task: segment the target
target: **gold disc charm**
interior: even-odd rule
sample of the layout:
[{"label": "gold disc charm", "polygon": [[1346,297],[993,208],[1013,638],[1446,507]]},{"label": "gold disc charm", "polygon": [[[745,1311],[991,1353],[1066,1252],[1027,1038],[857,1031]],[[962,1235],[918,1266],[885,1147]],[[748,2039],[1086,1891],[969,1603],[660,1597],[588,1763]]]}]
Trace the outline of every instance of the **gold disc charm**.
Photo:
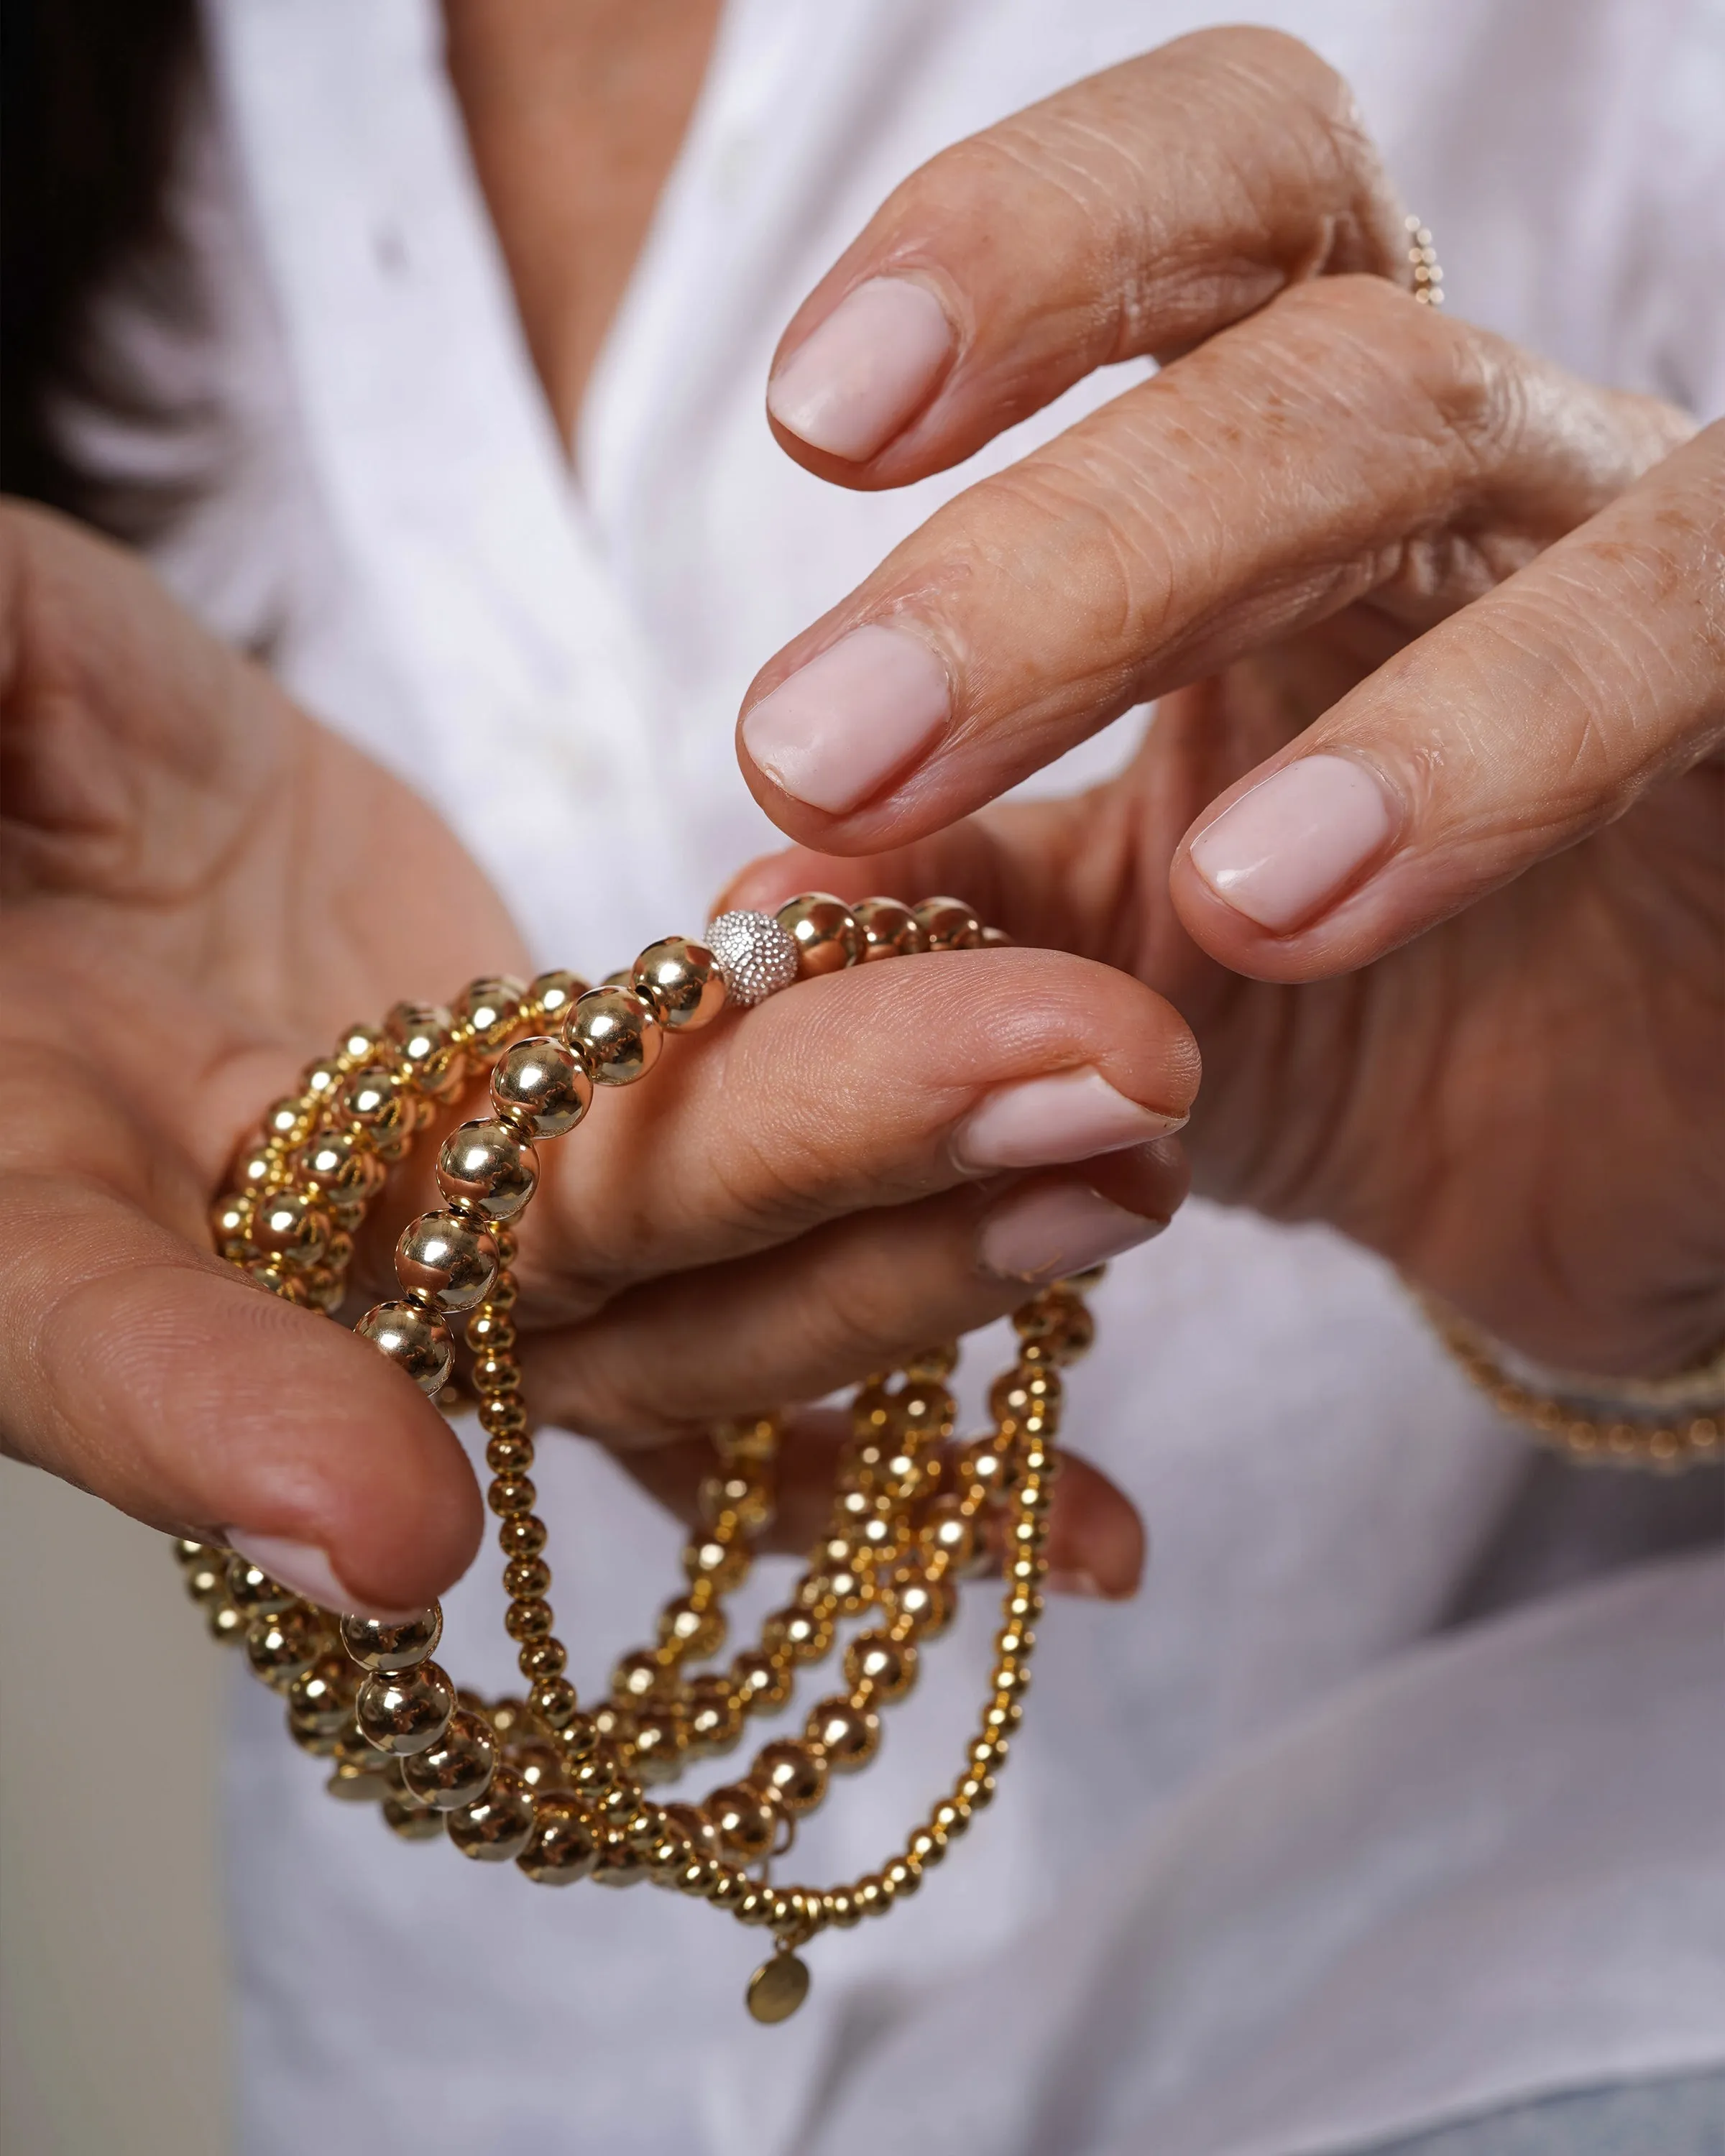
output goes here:
[{"label": "gold disc charm", "polygon": [[746,1994],[748,2010],[758,2022],[777,2024],[790,2017],[803,2004],[809,1989],[810,1977],[807,1964],[790,1949],[782,1948],[757,1969],[750,1980]]}]

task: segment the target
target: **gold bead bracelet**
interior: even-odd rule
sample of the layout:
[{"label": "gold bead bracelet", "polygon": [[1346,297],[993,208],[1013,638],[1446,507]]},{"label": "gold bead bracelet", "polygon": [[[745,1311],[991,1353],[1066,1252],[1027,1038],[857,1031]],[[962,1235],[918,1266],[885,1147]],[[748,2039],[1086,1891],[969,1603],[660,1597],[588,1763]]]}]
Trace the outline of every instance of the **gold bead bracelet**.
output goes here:
[{"label": "gold bead bracelet", "polygon": [[[992,1387],[988,1432],[955,1446],[954,1345],[938,1344],[857,1390],[829,1521],[790,1599],[723,1667],[724,1599],[749,1573],[752,1538],[772,1520],[778,1417],[720,1425],[684,1561],[685,1589],[660,1610],[654,1640],[621,1658],[603,1702],[581,1707],[554,1625],[513,1319],[515,1231],[539,1181],[537,1147],[579,1123],[600,1086],[632,1084],[654,1068],[666,1040],[807,978],[883,958],[1005,942],[957,900],[843,901],[813,893],[768,914],[722,914],[701,943],[668,937],[597,989],[564,973],[472,982],[450,1009],[400,1004],[377,1029],[357,1026],[269,1112],[211,1215],[217,1249],[276,1296],[333,1315],[345,1299],[357,1229],[413,1140],[483,1076],[490,1113],[460,1125],[441,1144],[436,1173],[444,1205],[409,1224],[395,1250],[399,1296],[369,1309],[355,1329],[450,1412],[461,1409],[457,1370],[478,1405],[522,1696],[490,1701],[459,1689],[437,1663],[439,1608],[395,1624],[316,1608],[238,1555],[194,1541],[175,1545],[188,1589],[218,1638],[243,1644],[251,1669],[284,1697],[290,1737],[331,1766],[331,1794],[377,1802],[387,1827],[407,1841],[446,1840],[473,1861],[510,1864],[539,1885],[664,1883],[773,1933],[776,1949],[749,1980],[747,2005],[759,2020],[783,2020],[806,1996],[809,1973],[795,1949],[827,1927],[848,1928],[910,1896],[989,1801],[1021,1715],[1042,1592],[1061,1393],[1060,1370],[1091,1344],[1083,1276],[1037,1293],[1016,1312],[1017,1361]],[[952,1622],[958,1580],[988,1567],[993,1543],[1005,1573],[1001,1625],[981,1722],[952,1784],[880,1868],[835,1887],[778,1887],[769,1874],[834,1777],[865,1768],[881,1741],[882,1712],[915,1684],[922,1648]],[[832,1656],[849,1621],[868,1616],[842,1645],[843,1686],[814,1704],[799,1736],[765,1743],[746,1772],[692,1804],[653,1795],[695,1761],[734,1750],[752,1716],[784,1707],[800,1668]]]}]

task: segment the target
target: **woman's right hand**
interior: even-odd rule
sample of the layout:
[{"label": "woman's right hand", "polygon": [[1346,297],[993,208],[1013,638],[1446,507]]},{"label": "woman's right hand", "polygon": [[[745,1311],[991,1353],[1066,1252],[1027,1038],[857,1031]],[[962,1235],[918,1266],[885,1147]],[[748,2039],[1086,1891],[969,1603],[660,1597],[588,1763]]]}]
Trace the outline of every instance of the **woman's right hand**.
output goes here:
[{"label": "woman's right hand", "polygon": [[[437,1409],[347,1329],[263,1293],[211,1252],[206,1212],[243,1133],[352,1019],[525,964],[520,937],[477,867],[423,801],[295,708],[263,675],[196,629],[132,560],[52,516],[13,506],[0,523],[0,1441],[162,1529],[299,1544],[357,1606],[417,1607],[465,1568],[482,1527],[475,1480]],[[548,1155],[545,1189],[522,1234],[524,1360],[538,1413],[633,1453],[642,1478],[670,1494],[696,1465],[685,1440],[711,1419],[819,1394],[1011,1308],[1028,1277],[1051,1277],[1156,1232],[1184,1194],[1184,1165],[1168,1135],[1185,1117],[1199,1076],[1192,1038],[1167,1004],[1127,976],[1064,953],[986,949],[869,968],[809,983],[669,1052],[650,1084],[602,1096],[588,1125]],[[1129,1506],[1097,1475],[1065,1479],[1052,1560],[1116,1593],[1135,1585],[1142,1538]]]}]

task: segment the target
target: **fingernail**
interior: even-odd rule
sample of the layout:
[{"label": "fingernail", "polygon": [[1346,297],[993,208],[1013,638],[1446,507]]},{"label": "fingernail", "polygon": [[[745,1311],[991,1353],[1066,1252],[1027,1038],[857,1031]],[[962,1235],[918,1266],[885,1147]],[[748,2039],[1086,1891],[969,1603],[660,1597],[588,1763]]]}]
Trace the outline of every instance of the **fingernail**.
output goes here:
[{"label": "fingernail", "polygon": [[901,278],[878,278],[856,286],[784,362],[768,384],[768,409],[782,427],[816,449],[851,462],[866,460],[893,439],[926,401],[950,358],[954,341],[952,326],[934,294],[921,283]]},{"label": "fingernail", "polygon": [[997,1088],[984,1097],[953,1132],[950,1149],[956,1166],[968,1174],[1056,1164],[1086,1159],[1170,1134],[1182,1127],[1187,1119],[1148,1110],[1119,1092],[1094,1068],[1083,1068]]},{"label": "fingernail", "polygon": [[1087,1570],[1061,1568],[1050,1568],[1045,1576],[1045,1584],[1049,1592],[1082,1599],[1110,1599],[1097,1578]]},{"label": "fingernail", "polygon": [[1127,1211],[1082,1185],[1060,1183],[1014,1193],[993,1209],[983,1222],[978,1239],[978,1255],[983,1269],[1000,1277],[1035,1282],[1063,1278],[1152,1239],[1168,1224]]},{"label": "fingernail", "polygon": [[951,696],[944,669],[931,649],[913,636],[876,624],[855,629],[793,674],[752,709],[742,724],[742,739],[754,761],[792,798],[829,814],[845,813],[871,796],[922,752],[947,722]]},{"label": "fingernail", "polygon": [[325,1552],[317,1547],[284,1538],[256,1535],[242,1535],[229,1528],[223,1532],[228,1548],[264,1571],[281,1584],[322,1609],[338,1614],[356,1614],[391,1622],[403,1622],[418,1612],[382,1609],[361,1601],[338,1579]]},{"label": "fingernail", "polygon": [[1389,842],[1396,821],[1383,787],[1363,766],[1349,758],[1318,753],[1285,767],[1246,794],[1201,834],[1191,847],[1192,863],[1218,896],[1264,928],[1281,933],[1306,922],[1342,892]]}]

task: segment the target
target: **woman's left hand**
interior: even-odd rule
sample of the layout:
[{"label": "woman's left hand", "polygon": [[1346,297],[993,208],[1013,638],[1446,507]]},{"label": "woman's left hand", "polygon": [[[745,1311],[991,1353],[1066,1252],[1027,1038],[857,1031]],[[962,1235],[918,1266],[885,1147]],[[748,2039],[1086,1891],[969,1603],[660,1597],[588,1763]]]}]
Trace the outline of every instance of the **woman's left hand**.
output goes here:
[{"label": "woman's left hand", "polygon": [[[822,477],[858,488],[897,486],[952,465],[1099,364],[1150,354],[1163,371],[937,514],[757,678],[740,727],[743,771],[769,814],[809,849],[750,871],[732,902],[767,904],[793,889],[957,889],[1019,938],[1107,958],[1168,994],[1195,1026],[1209,1076],[1189,1134],[1198,1187],[1281,1218],[1325,1218],[1542,1360],[1606,1372],[1680,1367],[1725,1331],[1725,1086],[1721,1086],[1725,695],[1725,424],[1700,434],[1674,408],[1600,389],[1409,297],[1404,223],[1343,85],[1307,50],[1272,33],[1225,30],[1194,36],[1076,87],[940,157],[900,188],[790,325],[768,400],[783,446]],[[1163,699],[1142,748],[1122,778],[1075,802],[983,804],[1148,697]]]}]

